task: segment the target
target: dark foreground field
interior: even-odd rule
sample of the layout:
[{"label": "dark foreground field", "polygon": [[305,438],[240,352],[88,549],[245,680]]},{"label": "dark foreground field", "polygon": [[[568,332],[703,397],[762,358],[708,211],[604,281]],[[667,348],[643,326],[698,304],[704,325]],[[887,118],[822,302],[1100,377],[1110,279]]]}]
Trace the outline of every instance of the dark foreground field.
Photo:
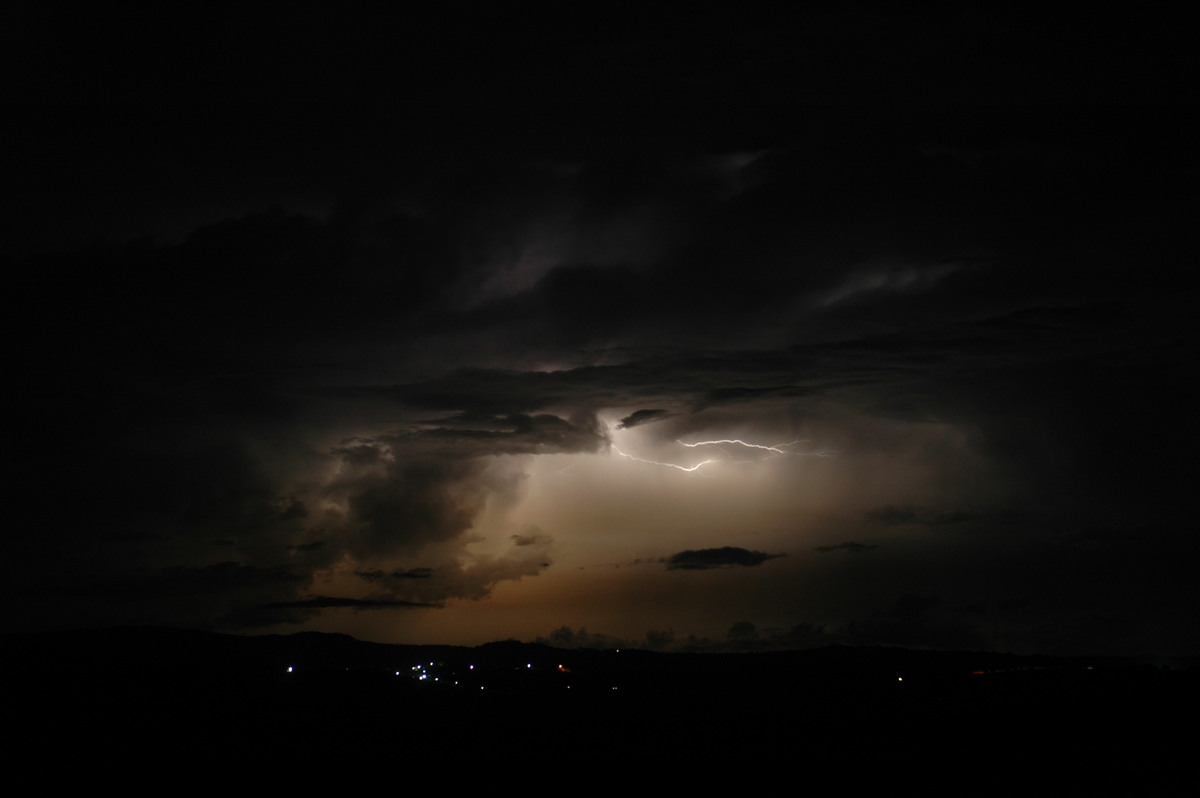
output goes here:
[{"label": "dark foreground field", "polygon": [[413,765],[443,757],[471,761],[533,758],[540,762],[690,759],[708,766],[741,758],[775,766],[832,763],[849,768],[890,764],[969,767],[981,784],[1022,764],[1082,762],[1143,772],[1147,779],[1164,778],[1194,761],[1198,673],[1193,663],[1024,657],[984,653],[838,647],[808,651],[742,654],[657,654],[640,651],[571,651],[517,643],[499,643],[477,648],[386,646],[335,635],[303,634],[254,638],[163,630],[128,629],[76,634],[4,637],[5,713],[10,755],[96,758],[149,757],[207,763],[245,760],[295,764],[353,759]]}]

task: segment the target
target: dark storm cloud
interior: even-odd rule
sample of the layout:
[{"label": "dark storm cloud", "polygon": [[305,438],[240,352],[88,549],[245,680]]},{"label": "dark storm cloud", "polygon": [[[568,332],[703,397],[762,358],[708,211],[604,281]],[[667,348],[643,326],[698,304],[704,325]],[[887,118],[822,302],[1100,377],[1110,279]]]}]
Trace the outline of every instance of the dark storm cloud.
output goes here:
[{"label": "dark storm cloud", "polygon": [[963,511],[943,511],[909,505],[903,506],[888,506],[870,509],[864,514],[866,518],[887,525],[898,525],[911,524],[934,525],[955,524],[972,520],[973,514]]},{"label": "dark storm cloud", "polygon": [[[498,581],[536,575],[548,566],[551,535],[520,533],[504,554],[469,562],[461,549],[484,507],[519,495],[524,457],[606,451],[602,410],[647,439],[779,410],[801,420],[836,406],[849,464],[888,448],[853,422],[886,420],[904,430],[953,430],[962,449],[994,467],[974,488],[1019,497],[1023,522],[1001,528],[967,496],[874,499],[845,513],[899,535],[909,526],[979,530],[979,540],[1036,538],[1067,563],[1085,555],[1094,571],[1038,560],[1064,595],[1092,596],[1085,573],[1106,573],[1105,585],[1150,584],[1162,551],[1186,563],[1190,460],[1195,449],[1194,295],[1187,288],[1197,175],[1189,113],[1196,97],[1187,27],[1167,11],[1141,18],[962,11],[778,9],[688,14],[637,7],[542,35],[540,8],[419,9],[404,27],[310,16],[228,20],[59,17],[24,4],[13,46],[18,120],[9,188],[19,200],[2,236],[13,261],[6,306],[19,434],[20,502],[38,521],[15,528],[5,590],[223,597],[188,617],[294,620],[366,599],[300,598],[320,572],[342,562],[398,606],[485,597]],[[952,641],[950,599],[938,606],[908,600],[854,626],[862,640]],[[771,555],[729,547],[682,552],[666,560],[670,570],[759,565]],[[945,453],[930,449],[895,464],[897,472],[937,471]],[[826,627],[796,627],[794,640],[821,640]],[[381,561],[391,555],[421,557],[413,567]],[[841,543],[818,551],[861,551],[865,544]]]},{"label": "dark storm cloud", "polygon": [[497,583],[537,576],[552,565],[553,540],[548,536],[547,535],[515,536],[509,548],[495,555],[454,558],[436,567],[419,567],[400,571],[386,572],[382,571],[356,572],[357,576],[375,586],[379,593],[376,598],[384,597],[439,606],[452,599],[464,599],[478,601],[488,598]]},{"label": "dark storm cloud", "polygon": [[805,397],[815,392],[810,389],[792,385],[771,385],[760,387],[749,387],[739,386],[715,388],[706,391],[696,408],[701,409],[716,405],[722,405],[743,402],[749,403],[759,400],[798,398]]},{"label": "dark storm cloud", "polygon": [[877,544],[865,544],[860,542],[848,541],[840,544],[824,545],[816,547],[815,550],[824,553],[828,553],[838,551],[847,551],[853,553],[857,553],[879,548]]},{"label": "dark storm cloud", "polygon": [[288,548],[293,551],[298,552],[309,552],[316,551],[326,545],[326,541],[315,541],[308,543],[290,545]]},{"label": "dark storm cloud", "polygon": [[278,517],[280,521],[287,521],[304,518],[308,516],[308,510],[300,500],[294,500],[286,509],[282,511]]},{"label": "dark storm cloud", "polygon": [[354,466],[372,465],[382,460],[384,449],[365,443],[355,443],[351,445],[346,445],[333,448],[332,453],[341,457],[348,464]]},{"label": "dark storm cloud", "polygon": [[534,534],[511,535],[510,539],[513,546],[521,547],[537,545],[546,541],[547,537],[543,535],[534,533]]},{"label": "dark storm cloud", "polygon": [[332,393],[336,396],[385,399],[416,410],[464,410],[466,420],[516,410],[527,413],[563,405],[597,408],[659,400],[672,404],[655,417],[663,420],[668,414],[689,413],[719,403],[758,400],[765,402],[801,397],[869,379],[880,379],[866,364],[854,363],[854,358],[823,357],[814,351],[796,348],[770,351],[754,350],[698,352],[685,350],[648,352],[615,350],[609,354],[622,362],[606,365],[587,365],[552,371],[522,371],[511,369],[463,369],[420,383],[337,388]]},{"label": "dark storm cloud", "polygon": [[387,575],[383,570],[376,570],[374,571],[356,571],[355,574],[361,578],[368,581],[376,581],[385,578]]},{"label": "dark storm cloud", "polygon": [[400,572],[394,572],[391,576],[401,579],[429,579],[433,572],[431,568],[415,568]]},{"label": "dark storm cloud", "polygon": [[299,623],[323,609],[378,609],[441,608],[448,599],[462,598],[477,601],[487,598],[497,583],[537,575],[551,564],[547,560],[552,541],[546,536],[538,535],[525,542],[516,541],[509,551],[498,556],[473,558],[470,563],[450,562],[437,568],[419,567],[401,571],[356,571],[355,575],[374,586],[376,593],[367,597],[318,595],[249,605],[242,603],[236,606],[220,620],[231,625],[254,627],[270,623]]},{"label": "dark storm cloud", "polygon": [[[529,415],[515,414],[493,419],[488,429],[475,426],[459,428],[440,427],[378,437],[335,448],[347,469],[325,489],[325,495],[345,502],[349,512],[339,543],[357,556],[375,556],[402,552],[415,553],[428,544],[455,540],[470,528],[490,494],[505,495],[513,490],[519,475],[496,469],[490,459],[496,455],[522,455],[597,451],[606,443],[593,418],[583,413],[572,421],[548,414]],[[521,546],[541,541],[539,537],[516,537]]]},{"label": "dark storm cloud", "polygon": [[379,581],[387,578],[402,579],[430,579],[434,572],[432,568],[414,568],[404,571],[398,571],[388,574],[381,570],[369,571],[371,572],[359,571],[355,574],[366,580],[373,581]]},{"label": "dark storm cloud", "polygon": [[432,443],[437,446],[445,445],[464,452],[474,451],[478,454],[516,454],[594,452],[602,448],[605,438],[596,418],[583,411],[570,420],[551,414],[510,414],[493,420],[500,429],[452,429],[441,427],[421,431],[404,443]]},{"label": "dark storm cloud", "polygon": [[363,556],[401,552],[417,553],[425,544],[454,539],[470,528],[476,514],[482,509],[488,490],[488,476],[485,463],[477,460],[410,460],[402,457],[381,469],[344,477],[330,487],[330,495],[344,497],[350,516],[349,534],[341,543],[352,553]]},{"label": "dark storm cloud", "polygon": [[[462,410],[479,413],[529,412],[563,403],[612,404],[670,400],[669,413],[737,402],[800,400],[855,386],[896,384],[899,389],[875,392],[873,412],[912,419],[932,419],[960,412],[965,395],[991,383],[1012,394],[1006,381],[1023,379],[1037,370],[1051,369],[1106,352],[1117,352],[1133,330],[1131,316],[1103,315],[1100,307],[1065,308],[1055,313],[1067,323],[1043,323],[1052,317],[1037,307],[1041,320],[1027,313],[987,313],[979,321],[956,318],[964,309],[950,296],[935,308],[944,318],[928,314],[918,323],[899,325],[893,330],[848,336],[835,342],[762,349],[701,353],[684,349],[647,352],[621,346],[608,350],[607,357],[621,362],[548,371],[464,369],[421,383],[352,389],[362,395],[390,397],[414,408]],[[1118,359],[1112,365],[1123,370],[1134,365]],[[1179,368],[1167,360],[1166,369]]]},{"label": "dark storm cloud", "polygon": [[[972,283],[988,286],[1003,254],[991,254],[991,267],[942,269],[946,256],[916,229],[903,232],[927,252],[904,255],[893,231],[877,239],[848,229],[844,245],[805,256],[809,240],[825,241],[836,229],[811,218],[828,212],[820,180],[841,187],[849,174],[857,175],[851,209],[859,196],[874,198],[862,208],[862,225],[879,216],[894,228],[890,206],[876,207],[880,188],[911,185],[893,174],[892,158],[908,169],[937,177],[924,191],[990,195],[995,174],[968,173],[943,186],[942,163],[901,150],[880,154],[879,164],[865,168],[857,154],[807,156],[807,168],[775,160],[758,166],[762,185],[733,198],[711,191],[698,211],[655,182],[644,197],[623,186],[608,203],[644,201],[656,209],[647,230],[635,234],[635,252],[657,236],[666,236],[665,250],[642,267],[586,264],[571,247],[547,255],[546,271],[530,286],[482,298],[465,312],[453,309],[461,280],[493,270],[488,252],[465,258],[453,241],[465,229],[483,243],[512,223],[481,215],[492,228],[478,229],[477,210],[486,206],[477,192],[446,207],[418,216],[382,206],[370,212],[345,207],[325,223],[294,214],[258,214],[204,229],[177,246],[151,248],[148,253],[113,253],[109,259],[139,302],[128,317],[131,330],[154,321],[160,332],[155,341],[244,357],[265,344],[273,357],[306,341],[348,342],[384,332],[402,337],[435,330],[440,335],[466,334],[487,329],[535,352],[599,350],[669,328],[704,338],[717,331],[745,330],[752,319],[769,324],[861,328],[866,318],[906,321],[911,312],[886,301],[905,297],[922,313],[939,294],[955,299],[985,295],[967,290]],[[475,399],[492,412],[527,412],[557,397],[544,391],[536,402],[519,397],[486,394]],[[708,402],[772,392],[795,396],[793,386],[785,383],[711,387]],[[484,184],[493,194],[523,185],[531,170],[487,175]],[[977,249],[998,246],[985,230],[971,241],[951,247],[953,257],[970,260]],[[598,211],[586,211],[549,235],[573,235],[598,223]],[[443,380],[411,398],[443,406],[455,386]],[[562,193],[585,198],[599,190],[586,181],[562,178]],[[659,232],[665,218],[690,219],[686,237],[672,222],[670,235]],[[908,287],[896,274],[941,274]],[[795,233],[799,222],[821,227],[821,236]],[[85,260],[72,272],[105,275]],[[537,244],[524,231],[513,246],[527,248]],[[737,291],[726,285],[732,268],[740,276]],[[958,229],[934,213],[936,227]],[[334,282],[321,277],[333,270],[342,276]],[[704,238],[697,243],[694,228],[702,224]],[[234,279],[237,291],[223,290]]]},{"label": "dark storm cloud", "polygon": [[[1117,442],[1127,451],[1148,427],[1169,461],[1187,447],[1141,411],[1139,384],[1176,384],[1181,390],[1155,402],[1183,404],[1188,395],[1187,362],[1175,337],[1184,314],[1152,313],[1159,291],[1171,292],[1171,259],[1148,260],[1170,246],[1151,241],[1138,282],[1127,286],[1116,258],[1130,254],[1133,233],[1059,226],[1051,204],[1008,193],[1007,183],[1044,184],[1027,153],[1004,158],[987,149],[976,164],[927,156],[905,141],[866,157],[819,140],[807,150],[761,158],[736,174],[746,188],[726,192],[708,171],[704,191],[685,199],[669,187],[679,165],[634,168],[621,180],[547,178],[554,190],[524,192],[520,215],[553,197],[574,196],[582,215],[545,235],[577,232],[576,245],[551,252],[528,280],[491,294],[463,295],[463,286],[496,271],[488,247],[507,239],[518,252],[538,237],[489,215],[487,200],[415,198],[419,212],[346,202],[327,220],[286,212],[257,213],[200,229],[176,244],[109,245],[36,259],[21,280],[61,310],[49,337],[58,359],[24,354],[51,400],[41,417],[81,445],[68,468],[101,526],[237,536],[255,565],[272,568],[271,546],[311,557],[310,567],[330,564],[346,551],[361,557],[415,552],[462,539],[491,495],[511,495],[518,477],[489,466],[489,456],[603,451],[608,443],[594,413],[603,408],[642,408],[623,417],[626,428],[722,407],[746,412],[837,399],[877,416],[913,423],[961,423],[979,431],[978,445],[1007,458],[1021,479],[1070,492],[1139,475],[1128,457],[1102,457],[1115,438],[1093,433],[1123,419]],[[346,468],[322,491],[348,508],[345,519],[323,519],[310,499],[299,500],[257,460],[261,442],[312,433],[312,421],[377,399],[402,411],[408,430],[348,441],[327,451]],[[590,265],[581,255],[587,231],[635,199],[656,210],[631,228],[628,257]],[[869,515],[883,524],[946,524],[970,518],[963,512],[893,505]],[[1049,257],[1012,230],[1047,236],[1056,257],[1093,264],[1083,288],[1073,271],[1046,267]],[[437,595],[486,595],[492,572],[465,569]],[[474,176],[476,188],[498,197],[530,172],[520,168]],[[761,563],[706,552],[671,561],[672,570]],[[921,219],[893,215],[911,184],[928,199]],[[1091,154],[1077,164],[1054,164],[1053,180],[1071,181],[1099,163]],[[492,569],[514,576],[538,573],[544,557]],[[455,234],[470,228],[482,252],[464,256]],[[1086,201],[1126,208],[1116,185]],[[1131,223],[1152,232],[1170,223],[1142,213]],[[969,232],[964,241],[927,234],[932,227]],[[1126,187],[1134,169],[1112,165],[1108,173]],[[462,349],[479,353],[482,366],[462,367]],[[404,373],[416,349],[422,377]],[[987,218],[999,206],[1013,230]],[[659,175],[634,187],[634,173]],[[97,474],[86,462],[110,464]]]},{"label": "dark storm cloud", "polygon": [[618,427],[624,429],[630,428],[659,420],[671,414],[669,410],[658,408],[656,409],[640,409],[620,420]]},{"label": "dark storm cloud", "polygon": [[337,608],[368,609],[389,609],[428,608],[436,605],[388,599],[361,599],[338,597],[315,596],[305,599],[286,602],[279,602],[263,605],[263,609],[314,609]]},{"label": "dark storm cloud", "polygon": [[[74,442],[78,457],[56,468],[78,497],[64,509],[74,514],[57,545],[83,551],[114,530],[164,540],[223,534],[251,560],[244,567],[273,568],[282,551],[305,556],[309,568],[332,563],[345,551],[376,555],[452,540],[469,528],[489,491],[507,489],[504,476],[490,473],[477,460],[487,455],[598,450],[604,442],[593,417],[522,413],[540,403],[499,402],[502,414],[483,423],[458,423],[334,448],[331,453],[350,467],[343,479],[327,488],[349,504],[349,529],[313,511],[312,501],[289,496],[270,459],[287,456],[259,443],[303,437],[310,401],[297,385],[338,372],[323,356],[313,360],[311,345],[340,347],[399,324],[401,338],[438,294],[456,280],[438,230],[403,214],[344,206],[327,222],[274,210],[201,228],[175,244],[98,245],[34,258],[25,274],[32,297],[54,297],[63,321],[44,337],[47,348],[24,354],[44,399],[37,416]],[[460,589],[477,596],[480,589],[463,582]],[[108,468],[95,472],[86,464],[103,461]]]},{"label": "dark storm cloud", "polygon": [[718,548],[682,551],[663,560],[667,565],[667,570],[702,570],[732,566],[753,567],[783,555],[752,551],[743,548],[726,546]]}]

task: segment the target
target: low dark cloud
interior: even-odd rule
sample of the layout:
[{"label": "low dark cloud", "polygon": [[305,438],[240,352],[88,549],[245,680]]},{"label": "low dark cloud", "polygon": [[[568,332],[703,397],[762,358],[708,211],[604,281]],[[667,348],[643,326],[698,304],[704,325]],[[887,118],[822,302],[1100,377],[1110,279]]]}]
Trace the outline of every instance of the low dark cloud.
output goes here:
[{"label": "low dark cloud", "polygon": [[284,602],[279,602],[263,605],[263,609],[315,609],[338,608],[367,609],[382,609],[429,608],[437,605],[389,599],[363,599],[342,597],[314,596],[306,599]]},{"label": "low dark cloud", "polygon": [[523,534],[509,536],[513,546],[520,547],[541,545],[549,541],[549,537],[537,531],[530,531]]},{"label": "low dark cloud", "polygon": [[974,516],[969,512],[953,510],[937,510],[909,505],[902,506],[885,506],[868,510],[864,515],[869,519],[887,525],[919,524],[932,526],[937,525],[961,523],[972,520]]},{"label": "low dark cloud", "polygon": [[878,544],[868,544],[852,541],[848,541],[843,543],[817,546],[814,550],[824,553],[828,553],[838,551],[847,551],[853,553],[857,553],[879,548]]},{"label": "low dark cloud", "polygon": [[726,546],[718,548],[695,550],[685,550],[663,560],[667,565],[667,570],[703,570],[733,566],[753,567],[783,555],[753,551],[737,547]]},{"label": "low dark cloud", "polygon": [[657,409],[644,409],[638,410],[620,420],[618,427],[624,429],[630,428],[661,419],[670,415],[670,411],[659,408]]},{"label": "low dark cloud", "polygon": [[315,541],[307,543],[289,545],[289,549],[298,552],[308,552],[315,551],[326,545],[325,541]]},{"label": "low dark cloud", "polygon": [[385,578],[387,575],[383,570],[376,570],[372,571],[355,571],[356,576],[368,581],[377,581]]},{"label": "low dark cloud", "polygon": [[433,569],[429,568],[414,568],[399,572],[393,572],[392,577],[400,579],[427,579],[431,577],[433,573]]}]

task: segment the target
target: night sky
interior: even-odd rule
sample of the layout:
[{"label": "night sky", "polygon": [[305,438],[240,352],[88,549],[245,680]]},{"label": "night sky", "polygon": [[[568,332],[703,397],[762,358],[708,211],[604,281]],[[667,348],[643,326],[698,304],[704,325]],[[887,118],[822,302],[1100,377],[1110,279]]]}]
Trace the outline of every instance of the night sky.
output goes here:
[{"label": "night sky", "polygon": [[563,645],[725,650],[813,647],[836,643],[1059,654],[1198,654],[1196,508],[1196,204],[1195,51],[1186,23],[1165,6],[1078,18],[1023,6],[868,4],[439,4],[381,15],[83,12],[54,3],[17,3],[6,24],[5,299],[10,446],[0,627],[9,631],[147,624],[253,634],[332,630],[375,642],[476,644],[507,638]]}]

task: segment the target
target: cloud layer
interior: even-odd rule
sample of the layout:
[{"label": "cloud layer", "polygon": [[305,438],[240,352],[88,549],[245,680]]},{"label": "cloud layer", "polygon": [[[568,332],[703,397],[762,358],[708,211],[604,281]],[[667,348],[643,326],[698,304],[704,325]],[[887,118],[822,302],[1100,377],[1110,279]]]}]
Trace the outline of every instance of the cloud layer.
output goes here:
[{"label": "cloud layer", "polygon": [[[25,118],[10,190],[21,199],[4,236],[13,263],[7,304],[19,480],[4,584],[6,628],[157,622],[245,630],[345,628],[381,639],[539,637],[577,645],[629,639],[652,647],[814,645],[826,640],[1041,649],[1172,648],[1199,598],[1181,566],[1196,552],[1188,527],[1196,384],[1189,239],[1196,185],[1186,81],[1168,19],[1150,32],[1109,19],[1038,18],[1047,38],[1029,42],[1021,14],[771,11],[761,24],[698,13],[686,23],[638,8],[639,36],[617,15],[537,41],[515,21],[541,12],[523,7],[449,19],[430,9],[424,34],[375,63],[379,32],[355,22],[314,29],[290,19],[301,53],[339,32],[355,69],[315,81],[313,61],[286,48],[268,71],[240,69],[235,45],[202,82],[193,63],[106,58],[78,70],[85,30],[29,10],[26,56],[67,65],[29,72],[17,90]],[[193,53],[198,29],[161,21],[164,40]],[[1095,31],[1118,37],[1128,49],[1099,47]],[[1019,33],[1022,59],[999,58]]]}]

